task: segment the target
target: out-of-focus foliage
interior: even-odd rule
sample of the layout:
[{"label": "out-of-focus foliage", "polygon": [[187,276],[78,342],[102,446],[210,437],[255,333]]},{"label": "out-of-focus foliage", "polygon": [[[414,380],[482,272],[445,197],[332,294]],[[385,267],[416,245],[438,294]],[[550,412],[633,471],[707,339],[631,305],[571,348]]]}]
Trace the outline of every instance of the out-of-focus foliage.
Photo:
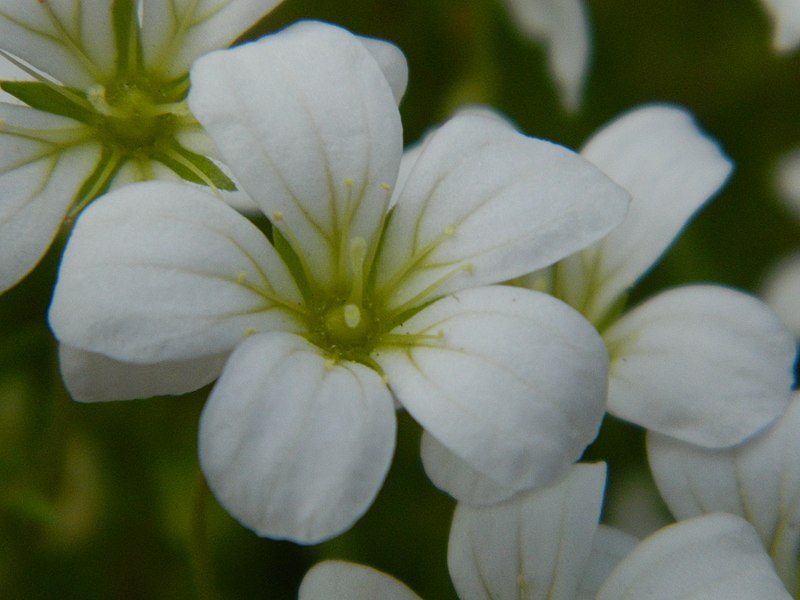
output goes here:
[{"label": "out-of-focus foliage", "polygon": [[[304,547],[258,539],[223,512],[203,487],[195,456],[197,420],[207,389],[185,397],[90,405],[72,403],[59,382],[55,346],[44,319],[63,239],[40,267],[20,285],[0,297],[0,598],[294,598],[301,577],[311,564],[326,557],[365,563],[395,575],[425,598],[456,598],[446,570],[446,542],[454,503],[428,483],[418,459],[419,429],[407,415],[400,416],[399,445],[389,478],[373,507],[351,531],[320,546]],[[777,201],[771,179],[777,159],[800,142],[800,53],[778,56],[772,51],[770,21],[757,0],[718,5],[690,0],[610,0],[588,2],[595,46],[582,108],[574,114],[563,111],[542,50],[519,33],[500,0],[342,0],[288,0],[249,34],[254,37],[304,17],[331,21],[362,34],[386,38],[398,44],[409,58],[410,84],[402,106],[406,142],[412,142],[463,103],[490,103],[513,119],[524,132],[578,148],[593,131],[619,113],[643,102],[666,101],[686,106],[736,163],[736,171],[726,188],[700,215],[641,287],[633,301],[665,286],[711,280],[755,290],[769,264],[800,244],[800,226]],[[609,419],[587,457],[610,462],[609,515],[622,524],[634,510],[629,497],[617,500],[614,491],[631,473],[643,497],[650,501],[640,432]]]}]

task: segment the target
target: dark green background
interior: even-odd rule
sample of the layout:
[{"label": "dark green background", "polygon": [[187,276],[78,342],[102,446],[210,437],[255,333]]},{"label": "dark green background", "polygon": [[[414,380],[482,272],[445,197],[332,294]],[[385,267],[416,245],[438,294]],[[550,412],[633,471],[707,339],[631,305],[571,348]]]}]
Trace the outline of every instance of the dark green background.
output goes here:
[{"label": "dark green background", "polygon": [[[455,598],[446,569],[446,542],[453,502],[428,484],[418,460],[419,429],[408,416],[400,415],[399,447],[389,478],[372,509],[350,532],[316,548],[261,540],[236,523],[203,490],[195,453],[197,421],[207,390],[184,397],[91,405],[74,404],[59,385],[54,343],[44,318],[61,247],[57,246],[32,276],[0,298],[0,597],[5,598],[231,598],[294,598],[301,575],[317,560],[330,557],[356,560],[391,572],[429,600]],[[594,55],[582,110],[573,115],[562,111],[540,47],[526,40],[512,24],[500,0],[288,0],[253,31],[253,35],[274,30],[303,17],[335,22],[356,32],[392,40],[404,50],[410,65],[410,85],[402,106],[407,143],[444,118],[461,102],[488,102],[507,114],[527,133],[578,148],[591,133],[614,116],[641,103],[667,101],[688,107],[737,164],[730,183],[687,229],[683,237],[637,291],[634,301],[668,285],[712,280],[755,291],[771,261],[800,245],[800,226],[777,201],[771,178],[779,155],[800,143],[800,54],[780,57],[771,50],[771,25],[757,0],[720,3],[694,0],[608,0],[589,2],[594,38]],[[600,441],[588,451],[590,458],[610,460],[612,484],[643,469],[641,433],[627,426],[607,420]]]}]

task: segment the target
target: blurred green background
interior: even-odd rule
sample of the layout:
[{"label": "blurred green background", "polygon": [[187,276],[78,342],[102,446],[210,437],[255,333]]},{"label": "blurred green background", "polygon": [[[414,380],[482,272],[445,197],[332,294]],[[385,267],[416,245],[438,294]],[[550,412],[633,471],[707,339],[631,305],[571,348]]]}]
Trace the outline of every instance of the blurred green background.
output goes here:
[{"label": "blurred green background", "polygon": [[[428,600],[456,598],[446,571],[446,544],[453,502],[429,484],[418,459],[419,427],[401,414],[398,448],[389,478],[370,512],[349,532],[316,548],[259,539],[224,513],[205,489],[195,459],[197,420],[208,390],[182,397],[91,405],[72,403],[59,381],[55,344],[46,324],[46,313],[61,247],[57,245],[35,273],[0,299],[0,598],[294,598],[302,574],[323,557],[361,561],[397,576]],[[583,107],[574,115],[562,109],[541,47],[527,40],[513,24],[501,0],[288,0],[249,34],[253,37],[305,17],[335,22],[358,33],[389,39],[403,48],[410,65],[410,84],[401,108],[409,144],[464,102],[490,103],[513,119],[524,132],[575,148],[607,120],[641,103],[667,101],[687,107],[737,164],[729,184],[693,222],[667,256],[636,291],[633,301],[669,285],[711,280],[755,291],[771,262],[800,245],[800,226],[776,198],[773,183],[774,167],[781,154],[800,144],[800,53],[780,57],[771,50],[771,25],[758,0],[718,3],[693,0],[589,0],[594,51]],[[613,487],[646,472],[640,431],[608,419],[599,440],[588,452],[588,458],[609,460]]]}]

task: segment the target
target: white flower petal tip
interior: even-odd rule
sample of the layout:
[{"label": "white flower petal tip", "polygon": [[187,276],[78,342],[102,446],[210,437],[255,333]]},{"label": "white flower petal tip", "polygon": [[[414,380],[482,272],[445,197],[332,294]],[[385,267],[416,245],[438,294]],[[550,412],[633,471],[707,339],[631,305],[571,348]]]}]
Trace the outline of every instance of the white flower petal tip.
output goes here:
[{"label": "white flower petal tip", "polygon": [[138,364],[116,361],[103,355],[84,351],[61,344],[59,348],[59,361],[60,371],[66,387],[72,398],[80,402],[96,402],[137,399],[163,395],[179,395],[196,390],[216,379],[221,372],[227,357],[227,353],[185,361],[172,361],[153,364]]},{"label": "white flower petal tip", "polygon": [[766,276],[761,293],[767,303],[771,306],[793,333],[797,339],[800,339],[800,252],[796,252],[778,262]]},{"label": "white flower petal tip", "polygon": [[707,448],[722,448],[734,445],[762,430],[781,415],[790,401],[796,349],[793,335],[766,304],[746,294],[718,286],[697,285],[669,290],[649,300],[625,315],[603,334],[611,354],[608,410],[615,415],[657,432]]},{"label": "white flower petal tip", "polygon": [[[667,105],[646,105],[623,114],[595,134],[582,150],[582,155],[598,166],[614,181],[630,193],[632,201],[624,222],[588,252],[567,260],[563,268],[578,273],[578,283],[565,299],[576,306],[594,322],[601,320],[617,299],[657,262],[689,220],[723,185],[732,171],[732,164],[715,142],[697,126],[689,112],[679,107]],[[590,299],[585,307],[581,303],[581,297]],[[594,272],[583,273],[587,268]]]},{"label": "white flower petal tip", "polygon": [[590,465],[575,465],[566,477],[553,486],[522,495],[510,501],[486,507],[475,507],[459,504],[454,515],[448,546],[448,567],[459,597],[480,600],[523,598],[534,600],[574,600],[591,553],[602,502],[606,470],[604,464]]},{"label": "white flower petal tip", "polygon": [[275,329],[298,331],[303,329],[288,310],[281,310],[268,299],[280,295],[290,306],[301,302],[300,295],[285,265],[259,229],[220,200],[202,190],[187,185],[162,182],[148,182],[122,187],[92,204],[78,220],[62,260],[59,277],[49,315],[50,324],[60,342],[126,362],[152,364],[167,361],[182,361],[228,352],[250,333]]},{"label": "white flower petal tip", "polygon": [[800,2],[797,0],[761,0],[773,19],[775,29],[773,39],[773,45],[776,51],[785,53],[796,50],[800,44]]},{"label": "white flower petal tip", "polygon": [[663,528],[644,540],[614,569],[597,594],[596,600],[618,600],[625,598],[640,600],[784,600],[791,599],[775,572],[769,559],[751,525],[737,516],[721,513],[717,513],[691,519]]},{"label": "white flower petal tip", "polygon": [[298,600],[420,600],[422,599],[396,579],[374,569],[357,564],[340,561],[325,561],[317,564],[308,571],[301,584],[298,595]]},{"label": "white flower petal tip", "polygon": [[795,392],[792,403],[778,422],[772,427],[746,443],[724,451],[710,451],[650,432],[647,439],[648,456],[654,478],[665,501],[675,517],[681,519],[722,510],[748,519],[758,532],[764,547],[768,548],[777,570],[788,589],[796,589],[798,574],[797,558],[800,547],[800,474],[800,437],[796,434],[800,427],[800,392]]},{"label": "white flower petal tip", "polygon": [[396,424],[392,397],[379,375],[361,364],[344,362],[333,363],[305,339],[284,332],[254,335],[238,346],[231,356],[204,409],[200,422],[199,443],[200,464],[213,493],[230,514],[259,535],[303,543],[319,543],[348,529],[370,506],[386,475],[394,449]]},{"label": "white flower petal tip", "polygon": [[435,302],[409,319],[396,333],[418,337],[422,343],[382,347],[372,355],[386,373],[391,388],[403,406],[434,437],[473,469],[500,485],[520,491],[544,485],[565,473],[595,436],[605,410],[607,353],[596,331],[576,311],[548,295],[512,287],[494,286],[463,291]]},{"label": "white flower petal tip", "polygon": [[565,108],[572,111],[577,110],[580,106],[591,55],[591,31],[589,14],[584,0],[506,0],[506,5],[523,33],[544,45],[548,54],[549,67],[556,81]]},{"label": "white flower petal tip", "polygon": [[373,56],[383,72],[393,92],[396,102],[399,104],[407,88],[409,74],[407,62],[403,53],[397,46],[384,40],[357,36],[360,41]]}]

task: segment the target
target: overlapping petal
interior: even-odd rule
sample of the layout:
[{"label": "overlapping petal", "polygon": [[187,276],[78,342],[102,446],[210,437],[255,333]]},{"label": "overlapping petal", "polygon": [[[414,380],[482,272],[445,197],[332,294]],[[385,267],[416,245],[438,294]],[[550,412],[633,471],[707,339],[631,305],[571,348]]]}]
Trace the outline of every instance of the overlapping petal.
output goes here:
[{"label": "overlapping petal", "polygon": [[433,303],[392,332],[400,337],[394,347],[389,340],[371,355],[388,376],[389,386],[410,414],[431,434],[466,463],[501,486],[528,489],[545,484],[564,473],[595,436],[604,410],[607,357],[605,348],[595,330],[577,312],[550,296],[517,288],[494,286],[463,291]]},{"label": "overlapping petal", "polygon": [[600,524],[596,529],[592,543],[591,553],[586,563],[585,568],[580,579],[580,584],[576,600],[595,600],[597,592],[613,570],[627,555],[634,551],[639,542],[636,537],[615,528]]},{"label": "overlapping petal", "polygon": [[457,115],[427,138],[397,197],[397,203],[386,230],[377,270],[376,293],[389,295],[392,308],[411,302],[418,305],[427,300],[465,288],[503,281],[546,266],[600,239],[622,220],[628,204],[628,195],[585,159],[561,146],[524,136],[510,128],[507,123],[472,111]]},{"label": "overlapping petal", "polygon": [[98,81],[104,81],[113,74],[117,55],[112,20],[112,10],[116,4],[107,0],[49,0],[37,2],[21,2],[17,0],[0,0],[0,49],[11,53],[68,86],[85,88]]},{"label": "overlapping petal", "polygon": [[521,597],[530,600],[575,600],[591,550],[600,512],[605,482],[605,464],[593,465],[576,465],[567,477],[554,486],[525,495],[510,502],[479,508],[459,504],[454,515],[448,547],[448,564],[452,580],[461,598],[472,600],[514,600]]},{"label": "overlapping petal", "polygon": [[211,488],[222,505],[238,520],[261,535],[312,544],[331,537],[350,527],[366,510],[377,493],[388,470],[394,449],[396,424],[392,397],[377,372],[357,363],[331,361],[320,349],[299,336],[283,333],[265,333],[250,338],[235,348],[200,417],[199,450],[201,465]]},{"label": "overlapping petal", "polygon": [[142,0],[142,42],[145,65],[152,71],[162,73],[165,79],[173,79],[187,73],[194,59],[209,51],[228,46],[279,4],[282,0]]},{"label": "overlapping petal", "polygon": [[589,16],[584,0],[506,0],[506,4],[521,30],[531,38],[544,44],[547,50],[549,66],[555,78],[565,106],[571,110],[576,110],[580,105],[591,54],[591,38]]},{"label": "overlapping petal", "polygon": [[353,238],[362,237],[373,251],[388,204],[391,184],[395,181],[402,151],[402,131],[394,94],[376,60],[359,39],[338,28],[307,21],[291,27],[277,35],[222,53],[213,53],[200,59],[192,70],[190,106],[216,142],[239,181],[294,247],[301,250],[307,277],[325,290],[349,277],[349,246]]},{"label": "overlapping petal", "polygon": [[421,600],[408,587],[394,578],[369,567],[341,561],[325,561],[316,565],[308,571],[301,584],[297,600],[387,600]]},{"label": "overlapping petal", "polygon": [[150,364],[165,361],[178,361],[230,351],[244,337],[255,332],[276,329],[298,331],[303,329],[292,312],[302,309],[302,298],[287,268],[259,229],[211,194],[186,185],[161,182],[147,182],[120,188],[97,202],[78,221],[63,260],[50,313],[50,323],[60,341],[81,349],[104,354],[117,360]]},{"label": "overlapping petal", "polygon": [[788,589],[796,589],[798,552],[800,545],[800,438],[797,434],[800,423],[800,392],[796,392],[792,404],[774,427],[747,443],[726,451],[709,451],[652,433],[648,437],[648,454],[652,471],[662,495],[676,518],[683,519],[714,511],[723,511],[739,515],[747,520],[756,528],[765,548],[769,550],[779,572]]},{"label": "overlapping petal", "polygon": [[798,339],[800,339],[800,252],[796,252],[779,261],[769,272],[763,285],[762,294],[766,302],[772,307]]},{"label": "overlapping petal", "polygon": [[15,127],[39,132],[38,136],[6,133],[0,136],[0,187],[3,191],[0,200],[0,284],[0,292],[7,290],[24,277],[40,260],[56,235],[74,198],[64,190],[76,190],[91,173],[99,159],[101,151],[98,143],[82,143],[82,125],[72,120],[16,105],[0,104],[0,121],[6,120]]},{"label": "overlapping petal", "polygon": [[596,600],[787,600],[791,598],[777,576],[752,526],[737,516],[721,513],[716,513],[680,522],[664,528],[647,538],[616,567],[597,594]]},{"label": "overlapping petal", "polygon": [[114,360],[104,355],[80,350],[62,344],[59,348],[59,366],[63,381],[72,398],[80,402],[97,402],[146,398],[159,395],[179,395],[193,391],[215,380],[219,376],[229,353],[195,358],[185,361],[169,361],[153,364],[128,363]]},{"label": "overlapping petal", "polygon": [[592,137],[581,154],[598,166],[613,180],[631,194],[632,201],[624,221],[599,243],[590,249],[559,263],[559,295],[594,322],[600,322],[620,296],[624,293],[660,258],[692,216],[724,183],[733,167],[714,142],[699,129],[688,112],[683,109],[667,105],[652,105],[630,111],[609,124]]},{"label": "overlapping petal", "polygon": [[773,44],[776,50],[783,52],[787,52],[795,50],[800,44],[800,2],[797,0],[762,0],[764,4],[770,13],[775,23],[775,29],[773,37]]},{"label": "overlapping petal", "polygon": [[720,448],[736,444],[767,426],[783,412],[789,402],[795,354],[795,343],[792,335],[765,304],[743,293],[717,286],[696,285],[670,290],[653,298],[626,314],[603,334],[611,354],[608,412],[651,430],[705,447]]}]

